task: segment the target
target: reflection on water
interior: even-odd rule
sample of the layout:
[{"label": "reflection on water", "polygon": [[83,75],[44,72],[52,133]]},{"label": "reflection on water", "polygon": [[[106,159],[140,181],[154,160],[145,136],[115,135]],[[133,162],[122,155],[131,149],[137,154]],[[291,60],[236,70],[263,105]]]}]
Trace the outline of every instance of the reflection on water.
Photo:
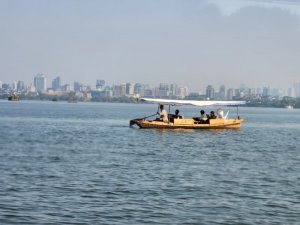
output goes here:
[{"label": "reflection on water", "polygon": [[[128,128],[129,120],[150,114],[156,109],[156,105],[126,104],[80,103],[76,104],[44,102],[30,102],[22,101],[16,104],[0,101],[0,224],[40,223],[64,224],[68,223],[99,224],[268,224],[297,224],[300,220],[299,214],[300,158],[299,145],[300,117],[299,110],[248,108],[241,107],[239,110],[245,121],[240,129],[192,130],[179,129],[169,130]],[[183,107],[179,110],[188,118],[198,113],[199,109],[194,107]]]}]

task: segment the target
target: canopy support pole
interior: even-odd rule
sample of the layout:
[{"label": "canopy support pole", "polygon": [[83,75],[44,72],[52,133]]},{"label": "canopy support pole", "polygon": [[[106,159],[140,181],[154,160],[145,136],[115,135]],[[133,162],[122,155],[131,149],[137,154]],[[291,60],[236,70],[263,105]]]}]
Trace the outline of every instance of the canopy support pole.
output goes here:
[{"label": "canopy support pole", "polygon": [[239,106],[237,104],[237,118],[239,119],[240,118],[239,115]]},{"label": "canopy support pole", "polygon": [[168,123],[170,123],[170,115],[171,105],[169,105],[169,109],[168,118]]}]

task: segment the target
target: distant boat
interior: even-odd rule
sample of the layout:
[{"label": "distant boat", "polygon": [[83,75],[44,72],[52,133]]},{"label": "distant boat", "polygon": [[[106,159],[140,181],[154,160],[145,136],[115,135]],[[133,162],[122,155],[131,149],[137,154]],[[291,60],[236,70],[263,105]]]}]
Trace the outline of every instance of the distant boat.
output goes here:
[{"label": "distant boat", "polygon": [[19,101],[19,96],[15,94],[8,96],[8,101]]},{"label": "distant boat", "polygon": [[[151,117],[157,114],[153,114],[153,115],[142,118],[134,119],[130,121],[130,127],[136,125],[141,128],[149,128],[172,129],[225,129],[230,128],[228,129],[240,128],[240,127],[244,120],[238,116],[236,118],[228,119],[227,116],[220,118],[216,118],[210,119],[205,123],[201,123],[193,118],[188,119],[178,118],[180,117],[174,118],[168,118],[168,122],[164,122],[159,120],[147,120],[145,119]],[[236,106],[241,105],[246,103],[243,101],[204,101],[182,100],[178,100],[156,99],[142,98],[141,100],[147,102],[156,103],[160,105],[178,106],[185,105],[191,105],[203,107],[204,106]]]},{"label": "distant boat", "polygon": [[294,107],[292,105],[288,105],[286,106],[284,107],[288,109],[293,109]]}]

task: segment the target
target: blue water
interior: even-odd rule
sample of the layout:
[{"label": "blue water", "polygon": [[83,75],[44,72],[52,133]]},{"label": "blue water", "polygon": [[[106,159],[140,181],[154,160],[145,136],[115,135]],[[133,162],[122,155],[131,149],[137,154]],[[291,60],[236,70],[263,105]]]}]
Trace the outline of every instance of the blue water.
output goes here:
[{"label": "blue water", "polygon": [[[194,130],[146,130],[128,127],[130,119],[153,114],[157,109],[156,105],[134,104],[41,102],[27,101],[14,102],[0,101],[0,224],[233,224],[300,224],[300,110],[253,108],[240,108],[240,113],[246,123],[238,130],[220,130],[216,131]],[[180,107],[181,112],[186,117],[197,116],[200,109],[193,107]],[[229,116],[235,116],[235,108],[226,108],[230,111]]]}]

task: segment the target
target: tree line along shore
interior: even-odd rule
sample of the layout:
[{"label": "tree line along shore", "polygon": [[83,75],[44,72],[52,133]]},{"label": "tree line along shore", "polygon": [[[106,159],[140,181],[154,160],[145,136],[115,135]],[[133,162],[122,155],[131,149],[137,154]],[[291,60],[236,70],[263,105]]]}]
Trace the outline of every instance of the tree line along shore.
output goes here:
[{"label": "tree line along shore", "polygon": [[[138,98],[124,96],[118,97],[90,97],[84,96],[79,97],[72,95],[67,94],[58,96],[50,96],[45,94],[41,94],[36,96],[24,95],[19,95],[19,100],[31,100],[52,101],[56,101],[79,102],[95,102],[130,103],[139,103]],[[281,98],[268,97],[254,98],[250,98],[248,97],[246,98],[233,99],[236,100],[247,101],[245,106],[252,107],[260,107],[281,108],[300,108],[300,98],[285,97]],[[6,95],[0,95],[0,99],[8,99],[9,95],[5,94]],[[205,100],[203,99],[198,99],[186,97],[185,100]]]}]

